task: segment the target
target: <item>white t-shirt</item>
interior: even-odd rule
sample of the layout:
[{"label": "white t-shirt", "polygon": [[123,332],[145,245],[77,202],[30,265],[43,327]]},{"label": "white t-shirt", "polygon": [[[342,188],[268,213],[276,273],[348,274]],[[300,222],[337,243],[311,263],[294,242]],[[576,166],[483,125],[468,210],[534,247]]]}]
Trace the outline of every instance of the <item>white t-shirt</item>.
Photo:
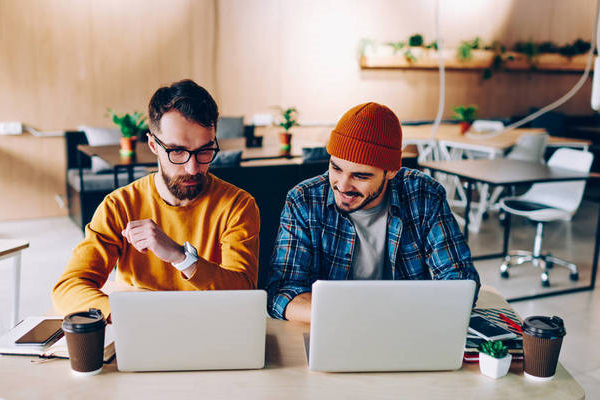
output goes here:
[{"label": "white t-shirt", "polygon": [[354,225],[357,235],[357,241],[355,245],[352,261],[351,274],[351,279],[358,280],[373,280],[390,279],[391,273],[390,271],[389,258],[387,254],[387,223],[390,205],[389,194],[387,193],[381,204],[373,208],[365,210],[360,210],[347,214]]}]

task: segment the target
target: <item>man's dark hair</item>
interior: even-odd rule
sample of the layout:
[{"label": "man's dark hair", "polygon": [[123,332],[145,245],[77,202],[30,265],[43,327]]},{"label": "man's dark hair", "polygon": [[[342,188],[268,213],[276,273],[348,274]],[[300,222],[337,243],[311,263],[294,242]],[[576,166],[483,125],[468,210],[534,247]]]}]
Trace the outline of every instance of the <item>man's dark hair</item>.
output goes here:
[{"label": "man's dark hair", "polygon": [[190,79],[186,79],[174,83],[168,87],[162,87],[157,90],[152,97],[149,103],[149,116],[150,128],[153,133],[160,133],[160,120],[165,113],[175,110],[182,114],[187,120],[197,123],[205,127],[213,127],[216,129],[218,117],[218,108],[216,103],[207,90],[200,86]]}]

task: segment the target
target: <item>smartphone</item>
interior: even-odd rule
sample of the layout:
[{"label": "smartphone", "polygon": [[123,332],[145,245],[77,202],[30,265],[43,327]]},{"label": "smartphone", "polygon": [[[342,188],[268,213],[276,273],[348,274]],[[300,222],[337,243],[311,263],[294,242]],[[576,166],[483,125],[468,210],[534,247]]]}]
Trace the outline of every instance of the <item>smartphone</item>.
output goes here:
[{"label": "smartphone", "polygon": [[516,337],[517,335],[510,331],[495,324],[487,319],[477,315],[471,315],[468,331],[487,340],[495,340],[512,339]]},{"label": "smartphone", "polygon": [[62,319],[47,319],[42,321],[14,342],[18,345],[46,345],[55,340],[59,339],[63,334],[61,327],[62,323]]}]

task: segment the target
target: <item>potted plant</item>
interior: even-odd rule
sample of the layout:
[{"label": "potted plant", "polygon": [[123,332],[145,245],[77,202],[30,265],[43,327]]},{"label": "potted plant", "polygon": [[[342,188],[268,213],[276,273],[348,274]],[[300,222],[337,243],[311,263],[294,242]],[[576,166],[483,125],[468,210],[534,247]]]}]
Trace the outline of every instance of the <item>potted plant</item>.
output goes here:
[{"label": "potted plant", "polygon": [[137,112],[130,114],[126,113],[121,116],[117,115],[113,110],[109,109],[112,120],[120,129],[122,136],[120,140],[120,153],[122,156],[129,157],[135,155],[135,145],[138,138],[148,130],[148,126],[145,122],[146,118],[141,114]]},{"label": "potted plant", "polygon": [[289,157],[291,152],[291,140],[292,134],[290,131],[291,128],[295,126],[300,126],[296,119],[297,117],[297,110],[293,107],[283,109],[285,108],[279,108],[282,119],[277,125],[285,130],[279,133],[280,147],[280,155],[287,157]]},{"label": "potted plant", "polygon": [[505,376],[508,372],[512,359],[512,355],[508,353],[508,348],[500,341],[487,341],[481,343],[478,349],[479,351],[479,364],[481,373],[486,376],[496,379]]},{"label": "potted plant", "polygon": [[466,106],[461,105],[453,107],[454,113],[454,119],[459,121],[460,133],[463,134],[469,129],[476,117],[477,111],[477,107],[473,105]]}]

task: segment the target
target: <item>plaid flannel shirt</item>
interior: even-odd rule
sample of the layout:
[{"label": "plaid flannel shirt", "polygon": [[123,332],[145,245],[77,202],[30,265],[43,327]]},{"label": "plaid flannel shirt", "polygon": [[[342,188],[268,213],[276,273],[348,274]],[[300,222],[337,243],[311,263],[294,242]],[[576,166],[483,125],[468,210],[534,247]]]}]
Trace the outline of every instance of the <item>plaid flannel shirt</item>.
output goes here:
[{"label": "plaid flannel shirt", "polygon": [[[319,279],[332,280],[349,280],[353,253],[357,237],[354,226],[349,218],[337,211],[327,172],[322,175],[303,181],[289,191],[280,219],[280,225],[271,262],[271,272],[268,287],[268,310],[271,317],[283,319],[286,306],[296,296],[304,292],[310,292],[312,283]],[[387,227],[387,250],[393,280],[470,279],[476,281],[478,291],[480,284],[478,273],[473,265],[469,248],[449,207],[443,187],[432,178],[416,170],[402,168],[390,182],[390,208]]]}]

